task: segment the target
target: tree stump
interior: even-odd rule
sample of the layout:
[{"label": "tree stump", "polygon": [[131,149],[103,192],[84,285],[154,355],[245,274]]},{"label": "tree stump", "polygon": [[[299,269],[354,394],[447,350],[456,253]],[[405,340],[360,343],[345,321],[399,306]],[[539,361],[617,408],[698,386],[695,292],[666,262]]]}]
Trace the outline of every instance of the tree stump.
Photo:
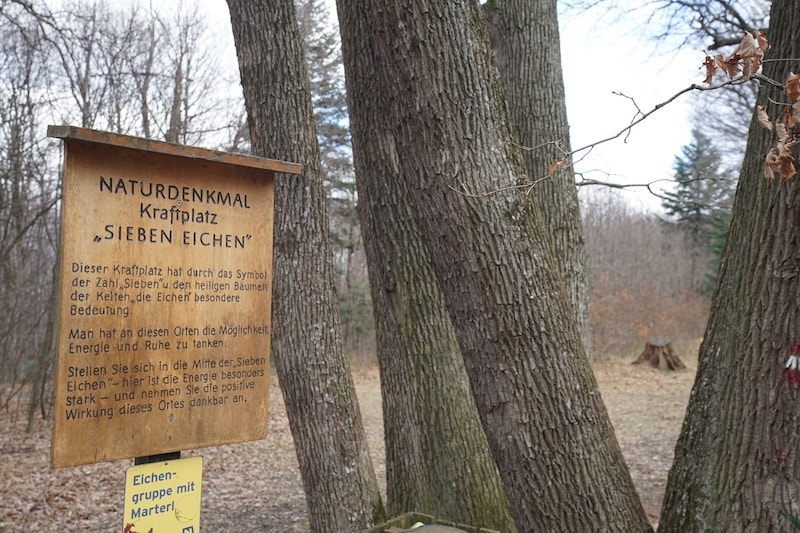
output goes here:
[{"label": "tree stump", "polygon": [[669,340],[663,337],[657,337],[647,341],[644,351],[639,356],[632,364],[636,365],[646,363],[655,368],[672,371],[686,368],[675,352]]}]

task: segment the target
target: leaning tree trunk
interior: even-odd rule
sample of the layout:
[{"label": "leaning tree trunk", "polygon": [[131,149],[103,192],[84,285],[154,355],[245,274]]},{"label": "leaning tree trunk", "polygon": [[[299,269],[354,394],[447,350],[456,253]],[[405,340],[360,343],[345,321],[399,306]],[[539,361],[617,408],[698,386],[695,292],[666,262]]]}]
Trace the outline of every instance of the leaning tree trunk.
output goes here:
[{"label": "leaning tree trunk", "polygon": [[357,531],[386,518],[368,450],[348,362],[340,339],[340,322],[334,285],[325,198],[308,79],[292,0],[228,0],[254,150],[257,155],[303,163],[303,174],[299,177],[280,176],[276,177],[275,210],[273,317],[272,349],[299,461],[312,530],[321,533]]},{"label": "leaning tree trunk", "polygon": [[[561,60],[556,0],[497,0],[486,5],[491,39],[501,81],[505,92],[511,118],[520,143],[524,146],[523,154],[528,172],[528,178],[541,212],[574,311],[586,353],[591,361],[592,346],[589,310],[588,255],[585,244],[574,172],[571,163],[569,134]],[[551,164],[555,169],[551,175]]]},{"label": "leaning tree trunk", "polygon": [[[365,99],[385,114],[385,129],[373,132],[373,142],[381,143],[394,177],[404,181],[416,223],[428,250],[454,326],[485,433],[502,478],[519,531],[645,531],[650,529],[623,459],[583,348],[540,214],[528,196],[513,189],[527,175],[519,150],[514,144],[479,5],[471,0],[425,3],[408,0],[338,0],[350,102]],[[372,76],[355,75],[373,70]]]},{"label": "leaning tree trunk", "polygon": [[[349,109],[359,200],[359,213],[369,267],[383,398],[387,475],[387,502],[392,517],[411,511],[421,512],[456,522],[508,532],[514,529],[502,483],[482,429],[461,354],[427,251],[416,226],[404,184],[391,160],[391,147],[382,141],[391,125],[378,101],[363,94],[373,83],[374,69],[365,67],[377,59],[366,60],[364,51],[362,61],[348,69],[350,93]],[[344,35],[364,35],[366,28],[347,26]]]},{"label": "leaning tree trunk", "polygon": [[[507,532],[515,529],[501,480],[484,435],[458,345],[427,252],[416,228],[401,181],[386,168],[379,170],[383,162],[377,145],[369,143],[369,133],[354,126],[353,131],[359,186],[359,206],[371,281],[383,399],[387,473],[387,500],[391,516],[417,511],[452,521]],[[351,121],[362,115],[358,102],[350,105]],[[372,133],[378,123],[372,122]]]},{"label": "leaning tree trunk", "polygon": [[[752,121],[732,218],[706,333],[700,351],[697,375],[669,477],[659,529],[664,532],[721,531],[797,531],[792,523],[800,514],[800,392],[796,383],[797,369],[785,367],[800,335],[800,184],[797,177],[784,184],[763,179],[763,162],[775,139],[773,134]],[[789,72],[800,69],[800,0],[775,0],[772,4],[768,36],[772,47],[767,58],[792,58],[792,61],[764,62],[764,75],[783,82]],[[769,102],[786,102],[786,94],[764,82],[757,100],[777,116],[783,108]]]}]

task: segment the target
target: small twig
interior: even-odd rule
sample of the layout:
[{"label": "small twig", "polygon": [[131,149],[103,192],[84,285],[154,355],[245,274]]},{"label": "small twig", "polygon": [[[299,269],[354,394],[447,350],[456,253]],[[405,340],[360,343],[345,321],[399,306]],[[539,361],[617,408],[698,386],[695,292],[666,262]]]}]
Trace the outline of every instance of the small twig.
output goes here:
[{"label": "small twig", "polygon": [[[614,94],[630,99],[636,110],[629,124],[614,134],[568,152],[564,151],[560,140],[546,142],[534,147],[528,147],[513,143],[521,149],[528,151],[554,145],[561,151],[565,159],[573,159],[580,154],[577,162],[582,161],[597,146],[617,139],[625,135],[625,141],[633,128],[657,112],[687,93],[695,91],[708,91],[717,90],[728,86],[741,85],[750,80],[740,76],[715,85],[709,85],[693,84],[677,92],[662,102],[655,105],[648,111],[642,111],[634,99],[620,92],[614,92]],[[469,197],[476,198],[486,198],[498,193],[517,190],[524,190],[527,195],[537,184],[552,177],[548,175],[537,178],[534,182],[509,186],[479,194],[460,191],[450,186],[452,190]],[[667,180],[657,180],[648,184],[621,185],[590,180],[585,180],[577,185],[603,185],[614,188],[645,187],[656,197],[668,199],[661,194],[653,191],[652,185],[659,181],[669,181]],[[782,84],[762,74],[755,74],[750,78],[782,88]],[[564,168],[572,168],[577,161],[574,161],[561,167]]]},{"label": "small twig", "polygon": [[659,182],[669,182],[673,180],[659,179],[649,182],[644,183],[624,184],[588,179],[582,179],[576,186],[601,186],[614,189],[642,188],[646,188],[651,195],[664,200],[674,201],[674,198],[668,196],[652,188]]}]

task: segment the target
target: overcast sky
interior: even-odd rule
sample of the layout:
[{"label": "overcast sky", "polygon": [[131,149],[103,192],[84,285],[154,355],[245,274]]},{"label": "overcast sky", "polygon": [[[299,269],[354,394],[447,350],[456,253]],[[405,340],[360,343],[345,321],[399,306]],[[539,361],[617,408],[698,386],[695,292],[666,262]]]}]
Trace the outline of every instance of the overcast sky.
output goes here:
[{"label": "overcast sky", "polygon": [[[659,51],[656,45],[647,41],[648,31],[638,22],[627,20],[599,23],[596,11],[579,15],[560,15],[562,60],[572,149],[583,147],[615,134],[636,118],[637,107],[645,113],[688,86],[701,81],[705,73],[698,69],[705,57],[702,51],[684,50],[677,54],[671,50]],[[605,143],[576,157],[584,157],[575,166],[588,179],[629,184],[672,178],[674,158],[691,138],[690,111],[693,94],[689,93],[657,112],[619,139]],[[221,23],[211,25],[222,38],[232,43],[226,0],[197,0],[210,19]],[[623,195],[646,210],[659,210],[660,200],[639,189],[632,189]]]},{"label": "overcast sky", "polygon": [[[698,69],[705,56],[702,51],[684,50],[677,54],[671,49],[659,50],[657,44],[647,40],[648,31],[633,21],[608,24],[598,23],[597,13],[586,13],[581,16],[560,16],[562,60],[572,147],[576,149],[613,135],[622,130],[637,117],[637,108],[646,113],[692,84],[702,82],[705,72]],[[695,94],[689,92],[663,108],[632,129],[628,135],[594,148],[584,160],[576,164],[576,169],[585,173],[585,178],[618,183],[642,183],[672,178],[674,159],[683,146],[691,141],[691,106]],[[650,209],[657,209],[661,201],[638,190],[639,195],[632,191],[624,195]]]}]

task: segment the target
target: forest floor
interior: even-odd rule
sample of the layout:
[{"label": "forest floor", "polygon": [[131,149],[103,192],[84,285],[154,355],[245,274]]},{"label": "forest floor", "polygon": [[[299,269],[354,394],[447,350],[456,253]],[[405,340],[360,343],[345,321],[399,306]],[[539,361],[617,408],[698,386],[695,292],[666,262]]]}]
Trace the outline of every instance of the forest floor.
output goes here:
[{"label": "forest floor", "polygon": [[[131,459],[55,470],[49,468],[51,424],[39,419],[33,433],[25,433],[25,412],[12,409],[0,413],[0,532],[76,531],[89,532],[121,531],[126,469],[134,464]],[[298,466],[280,392],[275,384],[270,391],[270,419],[267,440],[186,452],[182,457],[203,456],[201,529],[207,532],[308,532],[304,497]],[[696,359],[681,356],[688,370],[676,372],[665,372],[629,364],[632,359],[615,359],[594,364],[594,369],[621,447],[649,518],[655,526],[658,519],[669,467],[696,370]],[[380,390],[377,370],[364,370],[356,373],[355,381],[375,467],[381,486],[385,491],[385,472]]]}]

